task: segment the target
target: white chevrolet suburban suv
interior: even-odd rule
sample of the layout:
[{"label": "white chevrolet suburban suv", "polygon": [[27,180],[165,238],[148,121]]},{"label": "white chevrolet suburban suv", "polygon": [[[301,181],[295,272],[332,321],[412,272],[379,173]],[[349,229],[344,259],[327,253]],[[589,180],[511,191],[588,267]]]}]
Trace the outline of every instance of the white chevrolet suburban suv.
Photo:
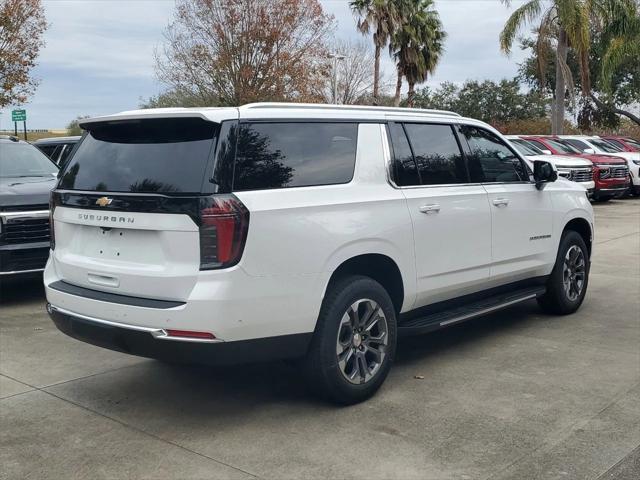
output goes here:
[{"label": "white chevrolet suburban suv", "polygon": [[365,400],[378,389],[391,369],[398,336],[422,334],[536,297],[543,310],[561,315],[577,311],[586,293],[593,236],[593,213],[584,188],[560,178],[551,163],[535,161],[533,170],[499,133],[484,123],[442,111],[293,104],[250,104],[238,108],[152,109],[81,120],[85,135],[62,171],[51,199],[52,250],[44,275],[49,314],[62,332],[86,342],[127,353],[167,360],[214,364],[297,358],[311,386],[328,398],[345,404]]}]

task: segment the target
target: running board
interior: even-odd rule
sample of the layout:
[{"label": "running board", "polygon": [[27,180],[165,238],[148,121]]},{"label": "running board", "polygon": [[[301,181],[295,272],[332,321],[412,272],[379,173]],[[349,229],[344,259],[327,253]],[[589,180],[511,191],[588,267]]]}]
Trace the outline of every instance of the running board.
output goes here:
[{"label": "running board", "polygon": [[545,288],[544,286],[526,288],[493,296],[465,304],[455,308],[437,312],[404,321],[398,325],[398,333],[401,335],[425,333],[496,311],[527,300],[535,298],[545,293]]}]

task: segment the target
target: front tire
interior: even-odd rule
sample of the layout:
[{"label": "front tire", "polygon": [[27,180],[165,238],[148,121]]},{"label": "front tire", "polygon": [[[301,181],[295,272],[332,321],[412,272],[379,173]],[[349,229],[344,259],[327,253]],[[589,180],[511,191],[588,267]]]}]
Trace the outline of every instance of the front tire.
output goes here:
[{"label": "front tire", "polygon": [[538,302],[543,311],[554,314],[565,315],[573,313],[579,308],[583,301],[587,290],[590,265],[589,253],[585,242],[581,235],[574,231],[568,230],[562,236],[554,268],[547,282],[547,292],[538,298]]},{"label": "front tire", "polygon": [[346,405],[357,403],[370,398],[382,384],[389,372],[395,355],[397,334],[395,310],[388,293],[379,283],[368,277],[354,275],[343,278],[330,285],[322,305],[315,333],[304,366],[307,379],[311,388],[322,396],[334,402]]}]

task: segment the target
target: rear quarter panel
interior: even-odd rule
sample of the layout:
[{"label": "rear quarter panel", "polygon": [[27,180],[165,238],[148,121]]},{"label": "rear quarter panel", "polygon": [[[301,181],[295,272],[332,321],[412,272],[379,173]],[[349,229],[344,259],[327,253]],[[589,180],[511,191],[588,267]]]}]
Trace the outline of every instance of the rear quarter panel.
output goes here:
[{"label": "rear quarter panel", "polygon": [[[313,329],[330,276],[341,263],[357,255],[375,253],[386,255],[396,262],[403,277],[405,296],[404,307],[411,306],[415,293],[415,270],[412,226],[405,200],[400,191],[393,188],[386,181],[386,160],[383,151],[383,131],[380,124],[359,124],[356,165],[353,179],[349,184],[240,192],[235,193],[250,211],[250,226],[244,253],[239,266],[251,276],[269,277],[275,282],[299,278],[301,284],[312,285],[311,291],[290,292],[300,310],[296,313],[297,319],[309,325]],[[279,315],[288,315],[285,304]],[[301,305],[300,296],[307,297]]]}]

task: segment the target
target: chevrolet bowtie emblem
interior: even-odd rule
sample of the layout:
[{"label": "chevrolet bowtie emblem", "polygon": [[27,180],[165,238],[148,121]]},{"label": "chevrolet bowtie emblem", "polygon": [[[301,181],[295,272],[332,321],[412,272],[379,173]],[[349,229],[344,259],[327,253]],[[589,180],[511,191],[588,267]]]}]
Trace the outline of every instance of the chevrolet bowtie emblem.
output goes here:
[{"label": "chevrolet bowtie emblem", "polygon": [[112,203],[112,199],[107,197],[102,197],[98,199],[97,199],[95,203],[100,206],[103,207],[104,207],[111,204]]}]

